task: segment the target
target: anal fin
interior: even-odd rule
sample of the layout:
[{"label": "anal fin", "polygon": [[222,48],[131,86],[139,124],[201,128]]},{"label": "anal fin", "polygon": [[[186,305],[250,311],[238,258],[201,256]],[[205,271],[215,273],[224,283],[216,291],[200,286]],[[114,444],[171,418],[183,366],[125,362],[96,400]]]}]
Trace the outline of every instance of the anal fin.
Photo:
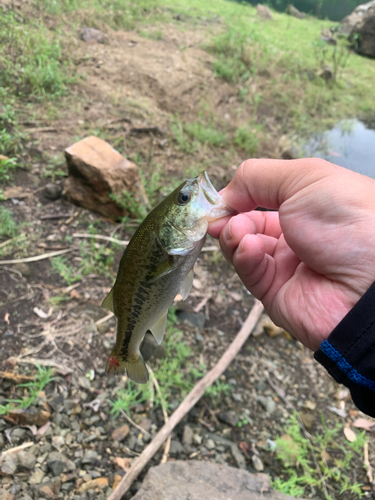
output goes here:
[{"label": "anal fin", "polygon": [[150,329],[154,337],[158,343],[160,345],[163,339],[166,327],[167,317],[168,310],[166,310],[164,314],[154,323]]},{"label": "anal fin", "polygon": [[104,300],[102,304],[102,308],[103,307],[110,311],[114,313],[113,294],[113,288],[112,288]]}]

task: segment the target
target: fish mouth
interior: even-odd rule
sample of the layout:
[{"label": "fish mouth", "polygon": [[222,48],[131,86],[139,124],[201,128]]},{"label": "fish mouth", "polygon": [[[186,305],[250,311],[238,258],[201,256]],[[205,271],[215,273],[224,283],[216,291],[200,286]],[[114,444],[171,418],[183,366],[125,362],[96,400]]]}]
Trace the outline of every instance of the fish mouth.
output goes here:
[{"label": "fish mouth", "polygon": [[206,171],[204,171],[198,176],[199,192],[199,201],[205,208],[207,212],[206,220],[210,222],[217,219],[233,214],[234,211],[224,203],[221,195],[217,192],[215,188],[212,184],[210,180]]}]

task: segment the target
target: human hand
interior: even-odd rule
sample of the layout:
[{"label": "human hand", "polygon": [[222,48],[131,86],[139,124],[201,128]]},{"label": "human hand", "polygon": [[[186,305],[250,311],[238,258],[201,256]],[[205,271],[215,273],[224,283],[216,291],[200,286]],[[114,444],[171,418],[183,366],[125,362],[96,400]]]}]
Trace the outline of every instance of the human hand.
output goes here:
[{"label": "human hand", "polygon": [[[375,180],[319,159],[302,159],[298,160],[247,160],[238,169],[233,179],[222,193],[225,202],[240,214],[209,224],[209,234],[219,239],[224,256],[234,267],[247,289],[262,302],[273,321],[298,339],[311,350],[316,350],[341,320],[357,302],[375,280]],[[258,206],[278,210],[278,212],[250,212]]]}]

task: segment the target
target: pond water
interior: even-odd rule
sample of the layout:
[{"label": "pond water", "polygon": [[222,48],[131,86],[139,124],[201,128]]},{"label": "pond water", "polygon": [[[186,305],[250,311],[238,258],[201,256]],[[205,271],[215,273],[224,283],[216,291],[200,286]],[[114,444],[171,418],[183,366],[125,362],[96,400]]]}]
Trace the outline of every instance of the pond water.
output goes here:
[{"label": "pond water", "polygon": [[365,124],[358,120],[345,120],[336,125],[334,128],[319,135],[314,136],[304,147],[304,156],[309,157],[319,157],[327,160],[333,163],[368,176],[375,178],[375,130],[368,129]]}]

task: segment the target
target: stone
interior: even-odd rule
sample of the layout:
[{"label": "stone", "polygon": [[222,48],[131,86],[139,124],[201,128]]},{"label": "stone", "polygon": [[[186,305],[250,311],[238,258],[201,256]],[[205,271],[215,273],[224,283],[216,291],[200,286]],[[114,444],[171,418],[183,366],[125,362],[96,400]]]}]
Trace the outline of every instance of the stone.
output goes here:
[{"label": "stone", "polygon": [[315,417],[313,413],[309,412],[300,412],[299,414],[302,421],[306,429],[309,430],[311,429],[314,423]]},{"label": "stone", "polygon": [[162,359],[166,357],[167,353],[166,349],[164,345],[159,345],[152,334],[147,332],[143,340],[140,350],[145,362],[146,362],[151,358],[158,359]]},{"label": "stone", "polygon": [[206,448],[209,450],[211,450],[215,448],[216,447],[215,443],[212,439],[208,439],[206,443]]},{"label": "stone", "polygon": [[12,475],[16,472],[17,466],[17,460],[15,455],[13,454],[8,454],[10,455],[6,455],[4,459],[0,465],[0,475],[2,474],[8,476],[8,475]]},{"label": "stone", "polygon": [[187,425],[185,425],[183,431],[183,435],[182,439],[183,445],[187,445],[190,446],[194,443],[193,442],[194,433],[191,427]]},{"label": "stone", "polygon": [[235,412],[233,411],[227,411],[225,412],[220,412],[217,416],[218,420],[223,423],[227,424],[233,427],[236,427],[239,420]]},{"label": "stone", "polygon": [[5,444],[4,438],[1,432],[0,433],[0,451],[4,448]]},{"label": "stone", "polygon": [[370,8],[375,5],[375,0],[362,4],[356,7],[351,14],[342,19],[341,24],[341,33],[348,36],[353,32],[355,27],[360,24]]},{"label": "stone", "polygon": [[33,270],[31,266],[26,263],[23,263],[21,262],[13,265],[13,268],[17,270],[21,273],[23,277],[29,277],[33,274]]},{"label": "stone", "polygon": [[119,205],[113,198],[123,199],[124,192],[132,196],[134,203],[145,206],[149,205],[147,197],[136,165],[126,159],[106,142],[100,138],[89,136],[67,148],[65,152],[69,172],[69,176],[65,182],[64,195],[67,199],[79,205],[99,213],[116,221],[120,217],[131,215],[131,211]]},{"label": "stone", "polygon": [[170,449],[170,455],[173,456],[179,455],[183,453],[183,447],[181,443],[177,440],[171,440]]},{"label": "stone", "polygon": [[261,396],[257,396],[256,399],[266,411],[268,414],[272,414],[276,409],[276,404],[274,400],[270,397]]},{"label": "stone", "polygon": [[17,454],[18,463],[19,467],[24,469],[33,470],[35,466],[36,462],[36,458],[31,452],[26,451],[22,451]]},{"label": "stone", "polygon": [[318,73],[318,76],[325,80],[325,82],[327,82],[332,81],[335,77],[335,75],[333,71],[330,66],[327,65],[327,66]]},{"label": "stone", "polygon": [[252,474],[246,471],[225,465],[193,460],[195,461],[173,461],[153,467],[149,470],[140,489],[131,500],[187,500],[227,500],[231,498],[238,500],[258,500],[262,498],[269,500],[293,500],[291,496],[284,495],[272,489],[270,485],[270,478],[265,474],[260,473]]},{"label": "stone", "polygon": [[87,450],[84,455],[82,460],[82,464],[85,465],[85,464],[94,465],[96,464],[99,458],[98,454],[96,451],[92,450]]},{"label": "stone", "polygon": [[82,493],[91,489],[102,488],[108,487],[108,479],[103,477],[95,479],[94,479],[84,483],[79,487],[78,492],[78,493]]},{"label": "stone", "polygon": [[231,454],[237,465],[240,469],[246,469],[246,461],[244,456],[237,444],[233,443],[231,447]]},{"label": "stone", "polygon": [[204,313],[198,313],[190,312],[186,310],[178,310],[177,313],[178,320],[181,322],[185,322],[189,323],[200,331],[204,329],[206,318]]},{"label": "stone", "polygon": [[45,475],[45,473],[39,468],[34,471],[29,480],[29,483],[32,485],[37,485],[41,483]]},{"label": "stone", "polygon": [[61,185],[49,183],[44,187],[42,192],[45,198],[46,198],[52,201],[55,201],[61,198],[63,189]]},{"label": "stone", "polygon": [[299,10],[292,5],[291,4],[287,6],[286,12],[287,14],[297,18],[300,19],[306,18],[307,16],[307,14],[299,11]]},{"label": "stone", "polygon": [[356,52],[364,56],[375,57],[375,3],[374,1],[358,7],[363,7],[367,6],[366,10],[362,10],[362,15],[354,25],[349,36],[349,40],[351,41]]},{"label": "stone", "polygon": [[55,499],[56,497],[56,496],[50,486],[46,485],[42,485],[38,490],[39,494],[42,498],[51,499]]},{"label": "stone", "polygon": [[1,488],[0,489],[0,500],[16,500],[16,497],[12,494],[6,490]]},{"label": "stone", "polygon": [[260,18],[267,20],[274,20],[271,11],[267,6],[260,4],[258,4],[257,7],[257,13]]},{"label": "stone", "polygon": [[12,420],[16,422],[17,425],[35,425],[38,427],[40,427],[47,423],[51,416],[50,412],[43,410],[35,408],[29,408],[27,409],[18,409],[10,411],[8,415]]},{"label": "stone", "polygon": [[80,35],[81,40],[85,41],[87,43],[105,43],[106,38],[105,34],[101,31],[97,29],[88,27],[84,27]]},{"label": "stone", "polygon": [[122,442],[121,441],[126,438],[130,431],[130,429],[128,425],[125,424],[120,427],[116,429],[112,432],[112,438],[115,442],[116,441]]},{"label": "stone", "polygon": [[254,454],[252,457],[252,459],[253,465],[256,471],[261,472],[264,470],[264,466],[262,461],[258,455]]},{"label": "stone", "polygon": [[59,452],[51,452],[48,457],[47,464],[48,468],[53,472],[54,476],[58,476],[62,473],[68,471],[76,470],[76,466],[74,462],[70,460],[61,453]]}]

